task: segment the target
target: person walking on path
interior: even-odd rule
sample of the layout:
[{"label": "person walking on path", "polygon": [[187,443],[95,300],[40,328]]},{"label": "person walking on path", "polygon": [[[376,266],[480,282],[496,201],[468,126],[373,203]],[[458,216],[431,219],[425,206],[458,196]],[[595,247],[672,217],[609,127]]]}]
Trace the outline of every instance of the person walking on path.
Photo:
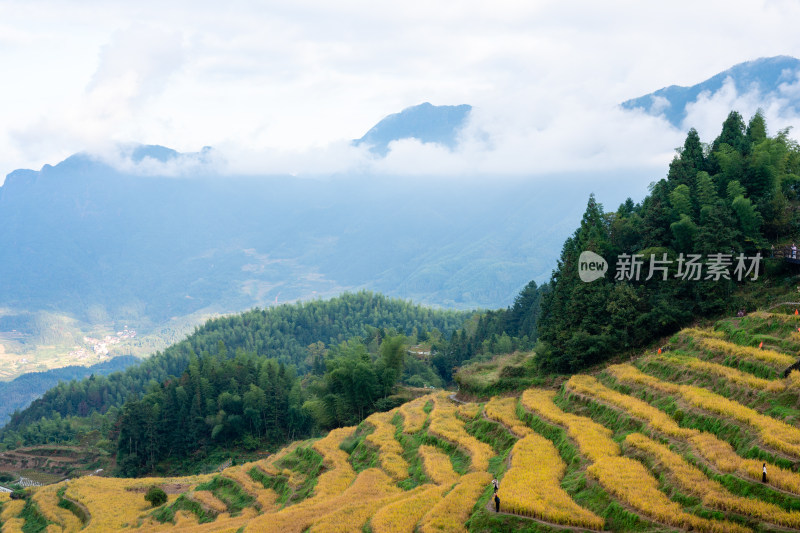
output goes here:
[{"label": "person walking on path", "polygon": [[499,483],[497,479],[496,478],[492,480],[492,484],[494,489],[494,493],[496,494],[499,488]]},{"label": "person walking on path", "polygon": [[762,483],[766,483],[767,481],[767,472],[766,465],[767,464],[763,463],[762,476]]},{"label": "person walking on path", "polygon": [[494,499],[496,512],[499,513],[500,507],[500,500],[497,494],[495,492]]}]

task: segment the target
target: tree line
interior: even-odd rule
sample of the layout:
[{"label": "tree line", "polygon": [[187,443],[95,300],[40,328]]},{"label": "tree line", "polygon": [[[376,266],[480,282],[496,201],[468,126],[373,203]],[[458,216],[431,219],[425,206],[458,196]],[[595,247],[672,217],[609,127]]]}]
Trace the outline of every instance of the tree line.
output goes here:
[{"label": "tree line", "polygon": [[452,382],[454,371],[467,361],[479,355],[488,355],[510,353],[516,350],[531,350],[535,345],[539,334],[538,325],[543,297],[551,290],[550,284],[537,285],[536,281],[530,281],[517,296],[513,304],[506,309],[490,310],[474,316],[463,327],[455,331],[449,340],[434,343],[432,351],[432,363],[437,372],[446,383]]},{"label": "tree line", "polygon": [[364,339],[354,338],[322,353],[323,372],[299,377],[294,367],[274,359],[238,350],[233,359],[228,356],[226,347],[221,341],[214,353],[204,352],[191,360],[187,368],[179,378],[167,380],[140,399],[126,402],[121,411],[111,437],[117,444],[118,469],[121,475],[132,476],[157,471],[164,460],[178,461],[220,448],[239,447],[249,450],[277,448],[297,439],[310,437],[317,432],[358,422],[377,410],[385,410],[400,404],[408,398],[391,398],[401,376],[407,348],[408,337],[394,334],[379,338],[376,352],[371,353]]}]

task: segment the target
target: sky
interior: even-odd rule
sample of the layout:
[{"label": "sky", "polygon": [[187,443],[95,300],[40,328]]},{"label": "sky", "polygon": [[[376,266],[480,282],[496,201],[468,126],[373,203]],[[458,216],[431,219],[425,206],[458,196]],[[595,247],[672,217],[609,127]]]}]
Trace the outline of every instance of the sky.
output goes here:
[{"label": "sky", "polygon": [[[40,168],[80,151],[112,155],[120,143],[160,144],[188,153],[212,145],[219,172],[329,174],[357,171],[397,174],[520,176],[532,179],[558,171],[638,170],[658,180],[690,125],[697,128],[705,142],[713,140],[730,108],[738,108],[747,119],[759,106],[766,107],[769,131],[800,124],[798,117],[730,89],[695,106],[682,130],[671,127],[663,119],[620,110],[617,103],[673,84],[690,86],[743,61],[778,55],[800,56],[800,3],[793,1],[539,1],[337,1],[295,0],[291,2],[213,1],[154,2],[0,0],[0,177],[17,168]],[[426,101],[439,105],[468,103],[474,108],[457,151],[411,141],[398,142],[383,160],[348,144],[387,115]]]}]

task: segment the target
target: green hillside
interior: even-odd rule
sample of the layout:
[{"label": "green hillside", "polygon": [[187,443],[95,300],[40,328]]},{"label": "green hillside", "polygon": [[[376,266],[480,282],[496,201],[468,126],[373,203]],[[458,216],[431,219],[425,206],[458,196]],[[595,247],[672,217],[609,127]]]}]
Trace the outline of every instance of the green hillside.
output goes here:
[{"label": "green hillside", "polygon": [[[212,437],[232,439],[248,448],[281,444],[293,436],[309,435],[318,417],[321,425],[353,422],[348,413],[366,409],[361,404],[341,407],[333,415],[324,407],[326,397],[336,398],[341,393],[333,378],[347,372],[375,373],[375,388],[364,392],[359,401],[368,403],[369,412],[386,404],[376,403],[391,393],[391,387],[399,378],[414,382],[440,382],[429,366],[395,360],[391,376],[383,366],[381,348],[386,339],[403,336],[395,351],[410,343],[439,339],[464,323],[471,313],[435,310],[361,291],[336,298],[249,312],[208,321],[185,340],[122,372],[59,384],[22,411],[14,414],[0,433],[5,448],[56,442],[74,444],[90,435],[109,451],[115,450],[118,433],[128,426],[116,424],[123,413],[128,417],[121,420],[135,420],[136,406],[171,405],[165,412],[175,417],[183,408],[190,410],[196,394],[200,395],[191,418],[181,418],[192,423],[196,431],[184,431],[183,438],[195,448]],[[246,408],[262,403],[261,394],[278,395],[300,409],[306,401],[319,397],[320,401],[298,414],[297,424],[272,434],[248,418]],[[327,367],[355,359],[362,364],[326,373]],[[133,461],[136,468],[154,464],[155,454],[147,453],[148,460]],[[163,431],[176,429],[169,419],[163,419]],[[251,385],[258,389],[256,400],[247,396]],[[160,453],[176,455],[173,445]],[[227,410],[216,422],[210,419]],[[193,390],[194,376],[201,380]],[[301,387],[301,376],[307,376]]]}]

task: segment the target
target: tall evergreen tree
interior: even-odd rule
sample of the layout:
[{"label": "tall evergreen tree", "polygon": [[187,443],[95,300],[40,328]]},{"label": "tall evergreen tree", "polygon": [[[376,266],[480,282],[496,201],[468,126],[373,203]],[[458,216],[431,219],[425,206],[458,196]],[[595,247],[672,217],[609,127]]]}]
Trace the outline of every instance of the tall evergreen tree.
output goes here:
[{"label": "tall evergreen tree", "polygon": [[698,133],[695,128],[691,128],[688,133],[682,150],[679,158],[693,167],[695,173],[706,170],[706,162],[703,147]]},{"label": "tall evergreen tree", "polygon": [[747,146],[747,140],[745,136],[746,128],[743,118],[737,111],[731,111],[726,119],[723,123],[722,130],[720,134],[714,141],[712,145],[712,151],[717,152],[722,144],[726,144],[740,153],[745,153]]}]

